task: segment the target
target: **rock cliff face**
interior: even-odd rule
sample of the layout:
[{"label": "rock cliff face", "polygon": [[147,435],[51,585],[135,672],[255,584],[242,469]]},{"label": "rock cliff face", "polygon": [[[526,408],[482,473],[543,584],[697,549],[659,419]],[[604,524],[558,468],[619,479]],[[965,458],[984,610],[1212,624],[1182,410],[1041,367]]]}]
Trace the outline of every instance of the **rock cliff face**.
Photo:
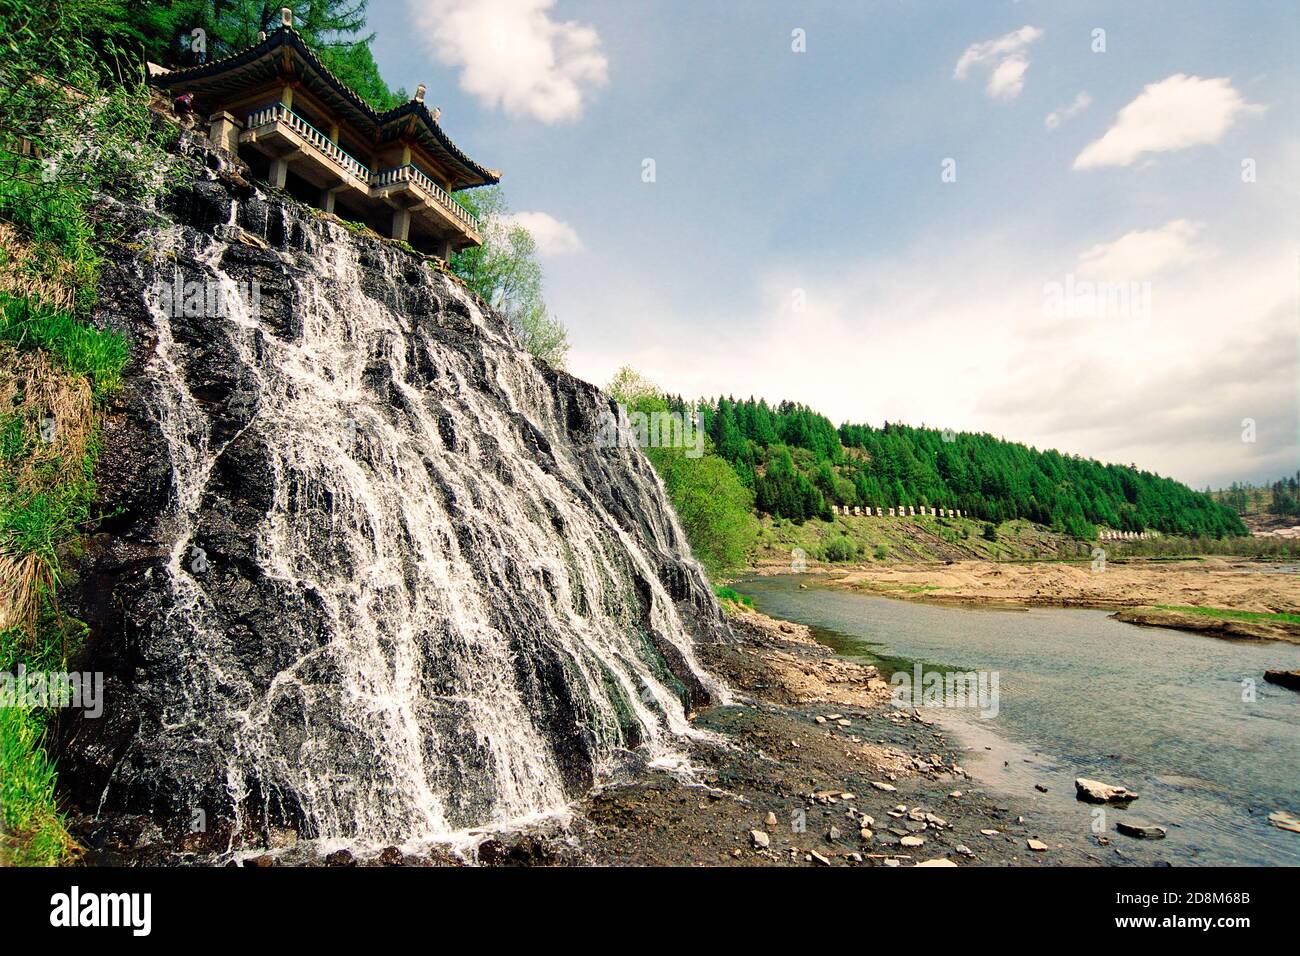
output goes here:
[{"label": "rock cliff face", "polygon": [[130,336],[134,356],[109,421],[98,474],[106,519],[79,560],[71,605],[92,632],[81,668],[106,672],[105,713],[99,720],[66,718],[58,729],[61,779],[73,806],[102,821],[148,818],[151,841],[210,852],[258,844],[287,827],[306,837],[374,846],[435,840],[471,827],[505,824],[552,812],[625,760],[674,762],[693,707],[726,692],[694,663],[693,641],[725,638],[723,618],[651,468],[639,451],[599,446],[601,415],[611,403],[589,384],[549,369],[517,348],[501,319],[417,256],[241,182],[213,153],[202,154],[209,168],[156,212],[119,206],[104,213],[123,237],[103,276],[99,319]]}]

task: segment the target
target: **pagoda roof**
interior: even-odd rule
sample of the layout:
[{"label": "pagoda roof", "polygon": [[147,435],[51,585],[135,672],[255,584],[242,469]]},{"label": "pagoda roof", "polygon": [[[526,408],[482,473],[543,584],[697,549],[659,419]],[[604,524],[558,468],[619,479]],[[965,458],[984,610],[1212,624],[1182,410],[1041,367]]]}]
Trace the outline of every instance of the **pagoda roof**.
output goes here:
[{"label": "pagoda roof", "polygon": [[479,165],[454,144],[422,101],[411,100],[381,114],[332,73],[291,26],[281,26],[255,45],[221,59],[197,66],[151,76],[150,83],[173,92],[190,92],[205,96],[228,98],[249,87],[280,81],[294,81],[377,146],[404,136],[414,140],[455,174],[450,185],[453,190],[498,183],[501,172]]}]

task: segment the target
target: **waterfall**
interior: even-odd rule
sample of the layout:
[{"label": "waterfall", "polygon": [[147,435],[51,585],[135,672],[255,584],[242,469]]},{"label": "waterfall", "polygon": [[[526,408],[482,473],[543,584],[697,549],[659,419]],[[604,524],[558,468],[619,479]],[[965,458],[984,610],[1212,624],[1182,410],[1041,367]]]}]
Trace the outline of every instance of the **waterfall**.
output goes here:
[{"label": "waterfall", "polygon": [[[277,202],[230,203],[224,229],[173,224],[151,230],[139,266],[145,282],[138,391],[172,475],[165,506],[152,524],[166,554],[125,600],[126,639],[138,648],[139,667],[125,678],[141,722],[106,781],[98,806],[185,820],[195,813],[229,821],[231,835],[285,823],[310,837],[365,846],[412,845],[453,838],[471,828],[511,826],[562,812],[577,795],[630,760],[666,767],[684,766],[691,704],[728,695],[695,661],[694,635],[722,628],[717,607],[651,468],[636,449],[598,447],[593,414],[605,401],[593,388],[545,369],[518,348],[502,321],[451,280],[398,249]],[[216,291],[221,315],[186,315],[178,292],[191,282]],[[239,222],[271,238],[268,250],[228,241]]]}]

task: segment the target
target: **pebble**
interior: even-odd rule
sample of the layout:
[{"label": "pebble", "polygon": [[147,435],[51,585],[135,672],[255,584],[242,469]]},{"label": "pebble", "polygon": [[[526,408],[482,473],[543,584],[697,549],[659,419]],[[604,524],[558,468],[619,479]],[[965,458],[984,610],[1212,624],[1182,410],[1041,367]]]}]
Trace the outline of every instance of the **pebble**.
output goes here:
[{"label": "pebble", "polygon": [[894,792],[898,789],[891,784],[877,781],[872,781],[872,786],[884,792]]},{"label": "pebble", "polygon": [[761,830],[751,830],[750,835],[751,839],[755,846],[761,849],[767,849],[770,845],[770,838],[768,834]]},{"label": "pebble", "polygon": [[1049,849],[1048,845],[1038,840],[1032,838],[1027,840],[1028,849],[1038,852],[1043,852]]},{"label": "pebble", "polygon": [[925,843],[925,837],[913,835],[909,835],[900,838],[900,844],[905,847],[919,847]]}]

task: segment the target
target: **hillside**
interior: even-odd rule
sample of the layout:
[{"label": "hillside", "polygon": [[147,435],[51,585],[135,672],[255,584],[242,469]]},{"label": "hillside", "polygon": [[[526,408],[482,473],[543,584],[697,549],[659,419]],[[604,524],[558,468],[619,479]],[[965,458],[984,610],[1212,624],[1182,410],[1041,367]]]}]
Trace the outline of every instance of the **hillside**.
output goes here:
[{"label": "hillside", "polygon": [[[1053,450],[1041,450],[993,436],[887,423],[880,427],[846,423],[837,428],[824,416],[800,404],[719,398],[702,403],[703,424],[719,456],[729,464],[743,485],[754,492],[756,512],[799,522],[815,517],[830,520],[833,505],[881,507],[918,506],[960,509],[963,514],[994,523],[1023,518],[1079,540],[1095,540],[1099,527],[1133,532],[1151,530],[1184,536],[1221,538],[1248,532],[1231,508],[1179,482],[1130,466],[1107,464]],[[669,403],[684,408],[678,399]]]}]

